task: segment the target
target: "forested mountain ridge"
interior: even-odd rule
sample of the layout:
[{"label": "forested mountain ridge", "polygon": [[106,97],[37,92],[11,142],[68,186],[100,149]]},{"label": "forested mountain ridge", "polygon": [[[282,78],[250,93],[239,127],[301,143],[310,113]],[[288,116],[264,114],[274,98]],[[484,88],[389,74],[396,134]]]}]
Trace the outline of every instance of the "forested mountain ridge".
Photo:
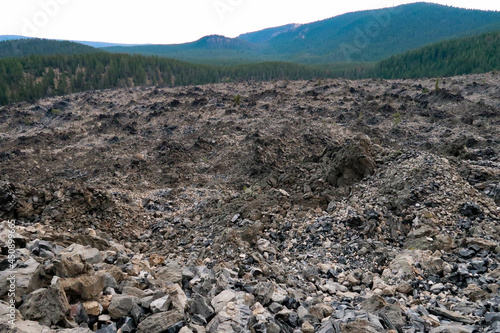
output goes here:
[{"label": "forested mountain ridge", "polygon": [[311,23],[299,25],[288,25],[254,32],[241,35],[237,38],[231,38],[232,43],[217,44],[217,49],[212,43],[202,44],[206,37],[191,43],[171,45],[146,45],[131,47],[112,47],[104,49],[114,52],[165,56],[198,63],[225,64],[273,60],[285,61],[309,64],[318,64],[340,62],[373,62],[436,42],[481,33],[500,30],[500,12],[463,9],[428,3],[413,3],[390,8],[354,12]]},{"label": "forested mountain ridge", "polygon": [[415,3],[396,7],[351,13],[301,26],[294,30],[277,36],[271,41],[273,50],[277,53],[284,53],[291,49],[295,51],[290,60],[301,62],[317,62],[374,61],[379,60],[439,41],[500,29],[500,12],[491,12],[475,10],[469,10],[428,3]]},{"label": "forested mountain ridge", "polygon": [[32,55],[38,55],[79,54],[99,52],[99,50],[95,48],[74,42],[31,38],[29,39],[21,39],[1,41],[0,44],[0,58],[19,57],[24,57]]},{"label": "forested mountain ridge", "polygon": [[0,43],[1,41],[16,40],[21,39],[25,39],[29,38],[29,37],[18,35],[0,35]]},{"label": "forested mountain ridge", "polygon": [[[91,47],[98,48],[117,46],[135,46],[138,44],[130,44],[116,43],[100,42],[88,41],[70,40],[70,42],[74,42],[80,44],[86,45]],[[33,39],[54,40],[52,39],[44,38],[30,37],[18,35],[0,35],[0,42],[5,41],[13,40],[28,39]],[[60,39],[54,39],[57,41],[66,41],[68,40]]]},{"label": "forested mountain ridge", "polygon": [[222,65],[232,65],[236,64],[257,62],[266,60],[264,56],[258,55],[262,48],[260,45],[253,44],[245,40],[237,38],[230,38],[219,35],[210,35],[201,38],[196,41],[182,44],[164,45],[142,45],[131,47],[115,47],[103,48],[103,50],[116,53],[137,54],[149,56],[153,55],[177,59],[195,63]]},{"label": "forested mountain ridge", "polygon": [[[112,45],[108,47],[109,43],[79,42],[81,44],[95,46],[109,52],[148,55],[156,55],[195,63],[217,65],[230,65],[268,61],[282,61],[306,64],[317,64],[374,62],[437,42],[500,30],[500,12],[463,9],[422,2],[387,8],[353,12],[306,24],[290,24],[242,34],[236,38],[214,35],[205,36],[194,42],[168,45]],[[31,52],[41,54],[63,54],[80,53],[79,51],[51,52]],[[0,36],[0,40],[4,39],[25,38],[21,36]],[[12,48],[5,56],[13,53]],[[19,53],[14,56],[29,55]]]},{"label": "forested mountain ridge", "polygon": [[391,57],[378,63],[372,70],[372,76],[387,78],[416,78],[425,77],[448,76],[476,73],[482,73],[494,70],[500,70],[500,32],[492,32],[463,38],[446,41],[427,46],[416,50],[410,51],[404,54]]},{"label": "forested mountain ridge", "polygon": [[242,34],[238,36],[238,39],[242,39],[255,44],[264,43],[279,35],[290,31],[300,26],[300,24],[289,24],[277,27],[269,28],[253,32]]}]

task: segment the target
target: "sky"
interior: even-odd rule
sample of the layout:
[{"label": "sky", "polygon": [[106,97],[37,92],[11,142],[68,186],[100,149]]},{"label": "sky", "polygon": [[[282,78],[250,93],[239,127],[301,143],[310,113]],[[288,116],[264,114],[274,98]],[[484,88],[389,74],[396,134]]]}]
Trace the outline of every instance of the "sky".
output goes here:
[{"label": "sky", "polygon": [[[137,44],[170,44],[194,41],[206,35],[217,34],[235,38],[240,34],[291,23],[307,23],[354,11],[390,7],[402,4],[416,2],[409,0],[353,0],[345,1],[309,0],[152,0],[0,0],[0,35],[20,35],[45,38]],[[487,10],[500,10],[500,3],[496,0],[435,0],[431,2],[457,7]]]}]

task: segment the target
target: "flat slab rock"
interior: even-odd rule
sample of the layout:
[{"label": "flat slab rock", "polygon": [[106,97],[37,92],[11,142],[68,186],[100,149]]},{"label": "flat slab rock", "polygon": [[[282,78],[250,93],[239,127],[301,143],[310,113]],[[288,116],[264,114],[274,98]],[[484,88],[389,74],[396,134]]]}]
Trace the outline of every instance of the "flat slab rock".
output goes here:
[{"label": "flat slab rock", "polygon": [[455,312],[446,309],[435,307],[431,307],[427,310],[432,314],[443,317],[449,319],[453,321],[459,322],[467,324],[473,324],[477,321],[474,318],[465,316]]}]

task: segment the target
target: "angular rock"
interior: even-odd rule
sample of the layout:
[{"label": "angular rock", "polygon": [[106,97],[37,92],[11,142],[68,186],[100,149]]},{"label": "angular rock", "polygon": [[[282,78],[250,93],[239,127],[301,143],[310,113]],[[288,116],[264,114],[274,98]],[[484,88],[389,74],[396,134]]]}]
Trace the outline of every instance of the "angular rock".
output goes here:
[{"label": "angular rock", "polygon": [[188,303],[188,299],[186,295],[182,289],[178,284],[172,284],[174,285],[169,285],[164,289],[166,293],[170,296],[172,304],[172,309],[178,311],[182,313],[186,310]]},{"label": "angular rock", "polygon": [[252,293],[255,297],[257,301],[263,305],[267,305],[271,301],[274,291],[274,284],[271,282],[260,282],[253,288]]},{"label": "angular rock", "polygon": [[369,322],[370,321],[363,320],[359,320],[359,319],[352,322],[350,322],[346,324],[341,324],[340,327],[341,328],[340,332],[345,333],[361,333],[359,332],[368,333],[385,333],[386,331],[378,326]]},{"label": "angular rock", "polygon": [[62,257],[78,255],[81,255],[87,263],[92,264],[96,264],[102,261],[101,252],[97,249],[89,246],[85,246],[78,244],[72,244],[67,248],[59,253]]},{"label": "angular rock", "polygon": [[26,320],[24,321],[20,321],[16,322],[15,327],[12,327],[9,323],[7,328],[5,328],[0,325],[1,332],[4,333],[56,333],[56,330],[53,330],[35,321]]},{"label": "angular rock", "polygon": [[161,291],[156,291],[152,296],[148,296],[141,298],[139,303],[142,307],[147,308],[149,308],[151,303],[155,300],[156,300],[165,296],[166,296],[165,292]]},{"label": "angular rock", "polygon": [[181,328],[179,332],[180,333],[195,333],[189,328],[184,326],[184,327]]},{"label": "angular rock", "polygon": [[404,283],[399,284],[396,288],[397,291],[403,294],[410,294],[413,290],[413,286],[412,288],[411,284],[403,282]]},{"label": "angular rock", "polygon": [[97,329],[96,333],[116,333],[117,331],[116,323],[112,323],[108,325],[106,325],[102,327],[98,330]]},{"label": "angular rock", "polygon": [[195,314],[202,316],[207,322],[210,321],[210,320],[215,313],[214,309],[207,301],[204,297],[198,294],[195,294],[195,295],[191,297],[189,304],[190,313],[194,315]]},{"label": "angular rock", "polygon": [[444,290],[445,288],[444,284],[442,283],[437,283],[433,285],[432,285],[430,289],[430,291],[436,294],[438,294]]},{"label": "angular rock", "polygon": [[379,312],[379,317],[383,316],[383,317],[386,321],[390,321],[395,328],[399,330],[400,329],[405,325],[405,320],[403,317],[403,312],[399,306],[395,304],[388,304],[382,308]]},{"label": "angular rock", "polygon": [[31,293],[19,309],[25,319],[36,321],[43,325],[48,326],[54,325],[65,318],[69,314],[70,306],[66,298],[66,296],[62,288],[55,286],[49,286],[51,287],[39,289]]},{"label": "angular rock", "polygon": [[404,252],[396,256],[396,258],[389,264],[389,268],[383,274],[384,277],[395,277],[399,279],[415,278],[415,273],[412,267],[414,265],[415,261],[411,251],[404,251]]},{"label": "angular rock", "polygon": [[144,297],[145,296],[145,292],[142,290],[138,288],[129,286],[124,286],[126,287],[122,288],[122,294],[133,296],[140,298]]},{"label": "angular rock", "polygon": [[323,303],[319,303],[319,304],[314,305],[309,308],[309,313],[320,321],[325,318],[330,316],[334,311],[334,309],[331,305]]},{"label": "angular rock", "polygon": [[67,253],[61,253],[54,259],[53,263],[55,270],[55,275],[56,275],[62,278],[69,278],[76,277],[83,274],[87,274],[91,272],[92,268],[90,264],[86,262],[85,258],[81,254],[77,253],[65,252]]},{"label": "angular rock", "polygon": [[375,295],[367,299],[360,304],[361,308],[368,312],[376,314],[377,313],[388,304],[386,302],[381,296]]},{"label": "angular rock", "polygon": [[470,237],[472,238],[467,238],[466,241],[467,245],[472,246],[476,245],[477,246],[482,249],[487,250],[493,250],[499,245],[498,241],[495,241],[482,238],[478,237]]},{"label": "angular rock", "polygon": [[[23,295],[28,289],[30,281],[33,275],[38,268],[40,264],[34,259],[30,258],[22,264],[22,266],[16,268],[15,271],[16,279],[15,277],[16,291],[16,296]],[[5,271],[0,271],[0,298],[9,292],[10,286],[9,277],[13,274],[7,270]]]},{"label": "angular rock", "polygon": [[165,256],[163,256],[156,254],[152,254],[148,259],[149,262],[151,266],[157,266],[162,265],[165,261]]},{"label": "angular rock", "polygon": [[211,333],[224,332],[248,332],[249,327],[248,327],[252,313],[251,309],[247,305],[241,304],[237,304],[233,302],[229,302],[223,308],[210,322],[207,326],[207,332]]},{"label": "angular rock", "polygon": [[12,304],[6,302],[0,301],[0,322],[2,319],[7,320],[14,320],[12,319],[18,320],[22,320],[22,318],[21,314],[18,309],[15,308],[15,304],[11,305]]},{"label": "angular rock", "polygon": [[166,312],[170,309],[172,304],[172,300],[170,294],[165,296],[157,299],[151,302],[149,306],[151,310],[153,313]]},{"label": "angular rock", "polygon": [[475,327],[473,326],[468,326],[457,324],[446,324],[441,326],[433,328],[428,332],[431,333],[471,333],[475,332]]},{"label": "angular rock", "polygon": [[70,316],[71,314],[71,316],[77,324],[81,324],[83,323],[87,324],[89,322],[89,318],[84,307],[81,303],[77,303],[77,304],[71,306]]},{"label": "angular rock", "polygon": [[432,314],[443,317],[449,319],[453,321],[459,322],[467,324],[472,324],[475,322],[474,318],[461,315],[461,314],[446,309],[435,307],[431,307],[427,310]]},{"label": "angular rock", "polygon": [[127,315],[128,315],[133,306],[138,302],[138,298],[134,296],[122,295],[114,295],[108,308],[108,312],[113,319],[118,319]]},{"label": "angular rock", "polygon": [[315,331],[314,326],[313,326],[308,322],[307,321],[303,323],[301,327],[301,331],[304,333],[314,333]]},{"label": "angular rock", "polygon": [[88,301],[83,303],[83,308],[84,306],[85,311],[88,315],[97,316],[99,316],[102,312],[103,308],[99,302],[95,301]]},{"label": "angular rock", "polygon": [[84,275],[77,278],[70,278],[60,279],[59,282],[65,291],[68,296],[72,295],[83,300],[92,300],[102,292],[105,286],[105,281],[104,276],[99,275],[95,275],[91,276]]},{"label": "angular rock", "polygon": [[137,329],[137,333],[167,332],[177,333],[181,329],[177,330],[174,330],[180,322],[183,327],[184,315],[176,311],[169,311],[167,312],[163,312],[151,315],[145,319],[138,325]]},{"label": "angular rock", "polygon": [[170,282],[176,284],[181,284],[182,282],[182,269],[179,265],[174,263],[170,263],[165,267],[161,268],[156,275],[157,279],[164,282]]},{"label": "angular rock", "polygon": [[211,301],[211,304],[214,309],[215,313],[219,313],[228,302],[235,300],[236,296],[235,292],[231,290],[224,290],[213,298]]},{"label": "angular rock", "polygon": [[134,319],[131,317],[125,317],[125,318],[119,321],[119,325],[121,325],[120,329],[122,333],[130,333],[135,332],[136,328],[136,325]]}]

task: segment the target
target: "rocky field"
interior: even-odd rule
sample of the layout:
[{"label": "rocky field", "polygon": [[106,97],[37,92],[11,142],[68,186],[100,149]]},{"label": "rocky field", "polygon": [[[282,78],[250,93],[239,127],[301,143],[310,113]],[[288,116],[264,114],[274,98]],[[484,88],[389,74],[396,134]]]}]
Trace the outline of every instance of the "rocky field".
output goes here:
[{"label": "rocky field", "polygon": [[[88,92],[0,107],[0,214],[0,332],[66,332],[137,333],[268,332],[340,333],[355,332],[500,332],[500,72],[440,79],[436,90],[436,80],[320,80],[292,82],[247,82],[184,87],[146,87]],[[9,235],[14,231],[15,256],[9,258]],[[15,326],[9,325],[10,301],[15,302]],[[15,298],[10,291],[11,260],[15,274]]]}]

